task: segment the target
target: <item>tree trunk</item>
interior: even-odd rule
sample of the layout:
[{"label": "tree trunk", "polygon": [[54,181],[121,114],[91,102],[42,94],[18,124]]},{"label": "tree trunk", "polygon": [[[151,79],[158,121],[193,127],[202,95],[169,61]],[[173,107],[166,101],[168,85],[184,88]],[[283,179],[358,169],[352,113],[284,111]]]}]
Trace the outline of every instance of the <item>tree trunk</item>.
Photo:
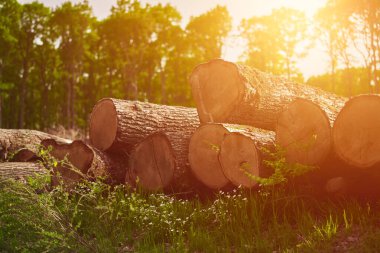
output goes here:
[{"label": "tree trunk", "polygon": [[12,155],[16,154],[18,150],[25,148],[36,154],[37,154],[41,141],[45,139],[54,139],[63,142],[71,142],[71,141],[52,135],[38,131],[34,130],[22,129],[14,130],[16,129],[0,129],[0,142],[1,146],[0,155],[0,160],[5,160],[9,159]]},{"label": "tree trunk", "polygon": [[331,124],[346,100],[346,99],[319,89],[313,87],[292,82],[283,78],[270,75],[249,67],[217,59],[197,66],[193,71],[190,78],[193,93],[201,122],[223,122],[249,125],[270,130],[275,130],[278,116],[285,106],[297,98],[305,98],[319,105],[327,114]]},{"label": "tree trunk", "polygon": [[334,124],[332,136],[333,136],[334,149],[340,158],[349,165],[362,168],[372,167],[380,162],[380,119],[379,115],[380,107],[380,95],[360,95],[349,100],[345,105],[339,114]]},{"label": "tree trunk", "polygon": [[77,140],[70,143],[60,143],[53,139],[46,139],[41,142],[41,145],[51,149],[50,154],[55,159],[58,161],[58,166],[52,167],[53,162],[45,165],[53,171],[55,176],[52,178],[53,185],[58,184],[61,178],[66,185],[73,185],[84,179],[89,179],[102,178],[106,183],[114,184],[125,183],[127,164],[127,157],[123,155],[118,155],[106,154],[94,148],[87,145],[82,141]]},{"label": "tree trunk", "polygon": [[23,60],[23,71],[22,78],[20,83],[19,104],[19,115],[18,128],[24,128],[25,122],[25,114],[26,94],[27,84],[29,73],[29,58],[28,60],[26,56]]},{"label": "tree trunk", "polygon": [[189,151],[189,160],[192,172],[198,180],[210,188],[215,189],[221,189],[227,186],[230,181],[236,185],[242,185],[246,187],[252,187],[257,184],[247,176],[244,171],[240,170],[242,165],[248,172],[257,176],[262,174],[258,173],[262,169],[261,165],[261,159],[257,146],[262,146],[264,145],[273,146],[273,142],[274,136],[273,132],[261,130],[246,126],[223,124],[206,124],[201,126],[195,131],[190,140]]},{"label": "tree trunk", "polygon": [[25,182],[28,177],[32,177],[36,175],[40,175],[47,174],[49,170],[46,170],[42,164],[38,163],[34,163],[10,162],[6,162],[4,163],[0,163],[0,180],[7,179],[11,179],[20,180],[24,182]]},{"label": "tree trunk", "polygon": [[175,172],[181,175],[185,173],[184,171],[188,165],[188,148],[190,136],[196,129],[199,125],[198,115],[195,109],[185,107],[160,105],[135,101],[128,101],[108,98],[99,101],[95,106],[90,117],[90,126],[89,130],[91,143],[97,148],[104,151],[123,152],[129,153],[135,145],[143,141],[150,135],[157,132],[163,132],[169,140],[172,146],[176,162],[176,168]]}]

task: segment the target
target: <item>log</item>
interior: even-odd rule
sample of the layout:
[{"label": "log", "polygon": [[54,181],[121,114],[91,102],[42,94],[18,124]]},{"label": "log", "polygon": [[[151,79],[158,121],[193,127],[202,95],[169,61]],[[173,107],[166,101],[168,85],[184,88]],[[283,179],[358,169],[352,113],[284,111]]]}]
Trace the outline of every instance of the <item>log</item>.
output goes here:
[{"label": "log", "polygon": [[228,129],[230,133],[225,135],[220,147],[219,159],[222,170],[227,179],[228,179],[236,186],[242,186],[245,188],[251,188],[257,186],[258,182],[253,179],[250,175],[256,176],[262,178],[270,176],[272,170],[265,165],[264,160],[269,155],[264,152],[273,151],[274,147],[274,133],[269,131],[264,130],[251,127],[245,127],[235,128],[230,126]]},{"label": "log", "polygon": [[326,114],[321,108],[321,107],[309,100],[298,98],[286,106],[285,106],[283,111],[279,114],[276,127],[276,145],[282,148],[285,154],[286,161],[289,163],[297,163],[314,166],[315,165],[320,165],[324,162],[331,151],[332,145],[331,129],[329,120]]},{"label": "log", "polygon": [[124,183],[125,181],[127,164],[127,157],[120,154],[121,155],[106,154],[86,144],[82,141],[76,140],[71,143],[60,143],[53,139],[46,139],[41,142],[41,145],[48,149],[52,157],[58,161],[67,161],[65,162],[60,162],[56,167],[51,165],[55,162],[53,161],[45,161],[45,166],[53,170],[52,185],[56,185],[59,184],[59,180],[63,180],[64,184],[70,187],[85,179],[91,179],[102,178],[107,182],[113,184]]},{"label": "log", "polygon": [[327,114],[331,124],[342,107],[346,99],[320,89],[306,85],[299,84],[280,77],[270,75],[253,68],[219,59],[215,59],[203,64],[198,65],[193,71],[190,77],[190,81],[193,93],[201,123],[214,122],[242,124],[275,131],[278,117],[284,107],[297,98],[303,98],[314,102],[324,110]]},{"label": "log", "polygon": [[21,148],[15,152],[13,156],[9,157],[9,162],[34,162],[39,161],[41,160],[36,153],[26,148]]},{"label": "log", "polygon": [[[34,130],[22,129],[0,129],[0,160],[6,160],[16,153],[21,149],[26,149],[30,151],[28,155],[32,156],[31,153],[37,154],[38,152],[39,146],[42,140],[47,139],[54,139],[61,142],[70,142],[70,141],[59,137],[42,132]],[[23,152],[22,156],[24,156],[26,151]]]},{"label": "log", "polygon": [[[208,189],[197,180],[192,173],[188,165],[184,167],[177,166],[178,162],[173,148],[167,136],[162,132],[158,132],[149,136],[139,143],[135,147],[131,153],[129,163],[126,181],[132,183],[133,186],[137,186],[144,190],[153,191],[163,190],[164,192],[185,195],[191,195],[196,194],[204,196],[207,193],[209,193]],[[180,167],[181,171],[177,171]]]},{"label": "log", "polygon": [[376,95],[362,95],[351,98],[346,104],[340,112],[334,124],[332,136],[333,138],[334,148],[339,158],[349,165],[359,168],[368,168],[374,166],[380,162],[380,119],[379,115],[380,109],[380,96]]},{"label": "log", "polygon": [[161,132],[166,135],[172,147],[176,163],[176,168],[174,171],[174,177],[178,179],[182,175],[186,174],[188,163],[188,156],[189,140],[191,135],[199,125],[199,121],[197,112],[194,108],[190,108],[175,106],[168,106],[142,102],[121,100],[117,99],[107,98],[99,101],[95,106],[90,117],[90,124],[89,129],[91,144],[102,151],[115,152],[125,152],[129,153],[133,151],[134,146],[143,141],[149,136],[157,132]]},{"label": "log", "polygon": [[250,127],[225,124],[204,124],[195,131],[190,140],[189,151],[189,159],[191,170],[197,179],[210,188],[215,189],[221,189],[227,186],[230,181],[236,185],[242,185],[246,187],[253,187],[256,183],[249,179],[247,175],[240,170],[241,165],[245,166],[248,172],[258,176],[259,163],[261,162],[257,153],[256,142],[264,144],[273,145],[274,134],[272,132],[256,129]]},{"label": "log", "polygon": [[41,175],[49,173],[49,171],[45,169],[43,165],[40,163],[33,163],[27,162],[29,163],[17,162],[3,162],[5,163],[0,163],[0,180],[7,179],[12,179],[19,180],[25,182],[28,177],[33,177],[37,175]]},{"label": "log", "polygon": [[130,170],[128,181],[133,182],[138,186],[145,190],[150,190],[154,191],[161,190],[167,187],[172,183],[174,176],[174,172],[176,165],[174,153],[170,143],[166,135],[163,133],[158,132],[151,135],[146,138],[136,146],[131,154],[129,166]]}]

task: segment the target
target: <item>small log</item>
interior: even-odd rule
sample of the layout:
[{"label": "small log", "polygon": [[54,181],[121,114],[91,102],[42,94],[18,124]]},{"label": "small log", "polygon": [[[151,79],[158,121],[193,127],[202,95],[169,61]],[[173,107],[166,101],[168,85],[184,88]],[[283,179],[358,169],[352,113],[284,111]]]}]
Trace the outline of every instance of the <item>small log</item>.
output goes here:
[{"label": "small log", "polygon": [[[39,146],[42,140],[47,139],[54,139],[61,142],[70,142],[70,141],[59,137],[42,132],[34,130],[22,129],[0,129],[0,160],[7,160],[10,156],[15,154],[22,149],[26,149],[30,151],[29,156],[32,153],[37,154],[38,152]],[[19,154],[24,157],[26,151],[22,151],[23,154]],[[25,157],[20,160],[21,161],[26,158]]]},{"label": "small log", "polygon": [[95,106],[91,114],[89,130],[91,143],[95,147],[103,151],[116,152],[114,153],[125,152],[130,153],[137,144],[143,141],[149,136],[157,132],[161,132],[166,135],[172,147],[176,163],[175,173],[174,177],[177,178],[186,173],[188,165],[188,156],[189,140],[191,135],[199,125],[199,121],[197,113],[194,108],[190,108],[175,106],[168,106],[142,102],[121,100],[117,99],[107,98],[99,101]]},{"label": "small log", "polygon": [[14,155],[10,158],[9,157],[9,162],[35,162],[41,160],[37,155],[36,153],[26,148],[22,148],[22,149],[17,150]]},{"label": "small log", "polygon": [[273,141],[274,135],[272,132],[261,130],[246,126],[241,126],[226,124],[205,124],[198,128],[192,136],[190,140],[189,151],[189,160],[191,167],[193,173],[197,179],[210,188],[215,189],[220,189],[226,187],[230,181],[236,185],[242,185],[246,187],[253,187],[256,183],[247,176],[245,172],[241,170],[243,166],[247,173],[251,173],[257,176],[259,175],[261,161],[257,149],[257,144],[262,145],[273,146]]},{"label": "small log", "polygon": [[215,59],[203,64],[198,65],[193,71],[190,77],[190,81],[194,98],[196,103],[201,123],[213,122],[230,123],[247,125],[270,130],[275,130],[277,124],[277,120],[284,107],[297,98],[303,98],[314,102],[324,110],[327,114],[331,124],[342,107],[346,99],[314,87],[293,82],[287,79],[267,74],[256,69],[226,61],[219,59]]},{"label": "small log", "polygon": [[25,182],[28,177],[33,177],[37,175],[41,175],[49,173],[49,171],[40,163],[33,163],[27,162],[29,163],[17,162],[3,162],[5,163],[0,163],[0,180],[7,179],[12,179],[19,180]]},{"label": "small log", "polygon": [[271,174],[271,170],[264,165],[263,160],[269,155],[264,152],[273,151],[274,145],[274,133],[269,131],[264,130],[251,127],[241,127],[237,128],[229,125],[228,129],[230,133],[226,134],[221,144],[219,156],[220,165],[225,176],[236,186],[242,186],[246,188],[251,188],[259,184],[250,175],[261,177],[266,177]]},{"label": "small log", "polygon": [[329,120],[325,112],[316,104],[309,100],[301,99],[296,99],[285,107],[278,117],[276,129],[276,144],[283,149],[284,149],[286,161],[290,163],[298,163],[306,165],[319,165],[324,162],[331,150],[332,146],[331,128]]},{"label": "small log", "polygon": [[[50,168],[55,176],[52,179],[52,184],[56,186],[61,178],[66,185],[73,185],[84,179],[99,178],[103,178],[106,182],[114,184],[125,182],[126,168],[127,158],[121,154],[119,155],[106,154],[94,148],[89,146],[82,141],[76,140],[71,143],[60,143],[52,139],[42,140],[41,145],[49,149],[50,151],[50,155],[54,157],[57,161],[64,161],[66,158],[68,163],[62,162],[56,167]],[[51,167],[47,164],[45,165]]]},{"label": "small log", "polygon": [[379,115],[380,109],[380,96],[376,95],[361,95],[351,99],[346,103],[335,121],[332,134],[335,152],[346,164],[359,168],[366,168],[374,166],[380,162],[380,119]]},{"label": "small log", "polygon": [[211,189],[221,189],[225,187],[229,184],[229,180],[224,175],[218,159],[218,157],[220,150],[220,146],[223,140],[225,134],[228,134],[228,130],[221,124],[207,124],[199,127],[190,138],[189,151],[189,161],[192,173],[198,180]]}]

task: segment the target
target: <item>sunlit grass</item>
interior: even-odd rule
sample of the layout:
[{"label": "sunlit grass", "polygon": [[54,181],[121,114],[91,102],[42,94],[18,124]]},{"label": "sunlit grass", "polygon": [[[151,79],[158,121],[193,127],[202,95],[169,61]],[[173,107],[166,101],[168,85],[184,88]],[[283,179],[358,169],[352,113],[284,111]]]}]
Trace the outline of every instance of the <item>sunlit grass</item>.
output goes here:
[{"label": "sunlit grass", "polygon": [[379,225],[379,211],[375,203],[364,203],[354,200],[343,200],[315,199],[309,196],[281,188],[270,188],[256,192],[245,191],[238,189],[228,193],[221,192],[206,200],[196,197],[186,200],[177,198],[159,193],[151,194],[135,191],[122,186],[112,189],[100,182],[88,183],[77,188],[70,194],[58,188],[50,192],[36,193],[33,187],[20,184],[16,182],[3,181],[0,185],[0,248],[10,252],[24,250],[33,252],[50,251],[107,252],[277,252],[330,252],[334,251],[373,252],[380,250],[380,244],[376,238],[380,234]]}]

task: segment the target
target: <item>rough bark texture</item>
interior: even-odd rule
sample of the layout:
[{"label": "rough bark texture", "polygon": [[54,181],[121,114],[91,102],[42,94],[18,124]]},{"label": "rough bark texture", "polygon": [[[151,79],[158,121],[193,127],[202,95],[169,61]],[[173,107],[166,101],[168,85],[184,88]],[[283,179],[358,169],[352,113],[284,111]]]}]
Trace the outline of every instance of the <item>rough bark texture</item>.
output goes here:
[{"label": "rough bark texture", "polygon": [[56,168],[51,168],[55,172],[59,172],[64,180],[69,180],[71,183],[75,183],[83,179],[88,178],[86,179],[102,178],[107,182],[112,184],[125,183],[125,179],[127,164],[127,156],[120,154],[116,155],[112,154],[106,154],[84,143],[83,141],[77,140],[70,143],[60,143],[52,139],[47,139],[41,142],[41,145],[51,149],[50,154],[60,162],[67,158],[67,162],[60,163]]},{"label": "rough bark texture", "polygon": [[39,146],[42,140],[47,139],[54,139],[58,141],[65,142],[70,142],[70,141],[59,137],[42,132],[34,130],[22,129],[0,129],[0,146],[1,144],[0,151],[0,160],[5,160],[9,158],[9,155],[16,153],[20,149],[25,148],[37,154]]},{"label": "rough bark texture", "polygon": [[281,77],[274,76],[246,66],[224,61],[220,59],[216,59],[206,63],[198,65],[191,74],[190,81],[201,122],[222,122],[250,125],[257,127],[271,130],[275,130],[277,119],[279,114],[285,106],[291,102],[296,98],[305,98],[319,105],[327,114],[331,125],[339,111],[343,106],[346,99],[341,97],[317,88],[293,82]]},{"label": "rough bark texture", "polygon": [[340,112],[334,124],[333,131],[333,138],[334,148],[338,156],[347,164],[359,168],[368,168],[380,164],[380,119],[379,115],[380,107],[380,95],[360,95],[349,100]]},{"label": "rough bark texture", "polygon": [[188,149],[190,136],[196,129],[199,125],[199,121],[196,109],[176,106],[169,106],[133,101],[120,100],[108,98],[99,101],[93,110],[90,120],[90,138],[93,145],[101,150],[105,150],[116,153],[121,152],[131,152],[134,146],[142,141],[150,135],[157,132],[161,132],[165,134],[169,140],[172,147],[176,162],[176,166],[174,178],[179,178],[188,172]]},{"label": "rough bark texture", "polygon": [[38,163],[33,163],[13,162],[6,162],[4,163],[0,163],[0,180],[7,179],[13,179],[20,180],[25,182],[28,177],[32,177],[36,175],[49,173],[49,172],[42,164]]}]

